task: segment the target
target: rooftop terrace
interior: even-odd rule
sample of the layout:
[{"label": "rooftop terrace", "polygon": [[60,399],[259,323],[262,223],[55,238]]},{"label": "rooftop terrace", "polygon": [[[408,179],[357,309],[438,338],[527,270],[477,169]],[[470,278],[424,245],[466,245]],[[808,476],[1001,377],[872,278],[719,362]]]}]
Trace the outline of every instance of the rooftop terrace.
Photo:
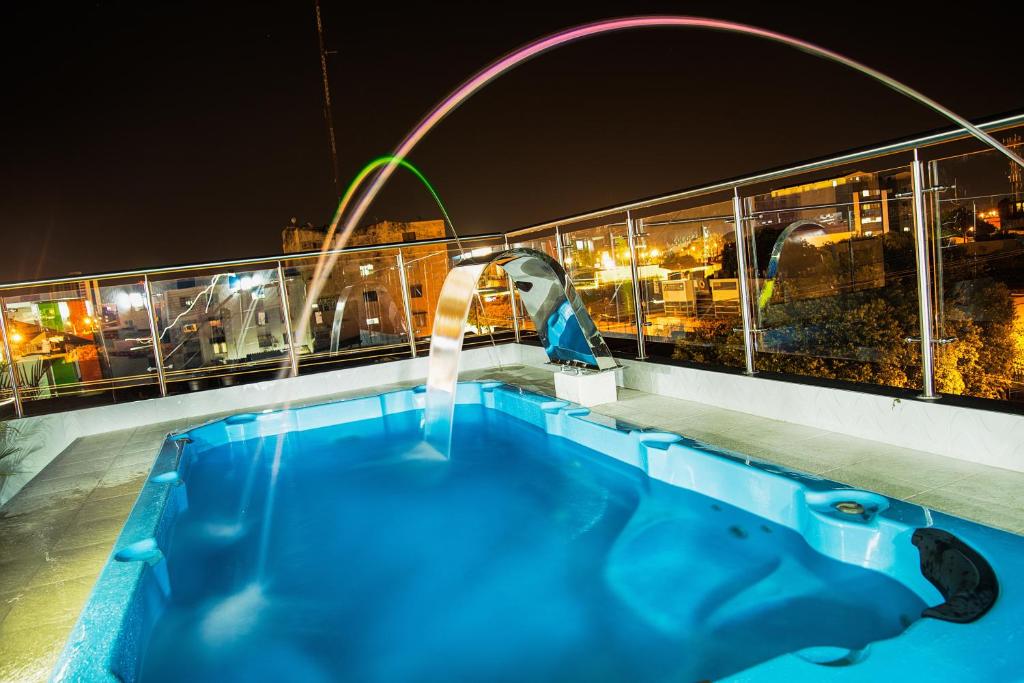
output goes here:
[{"label": "rooftop terrace", "polygon": [[[618,401],[593,408],[608,419],[676,432],[717,447],[1024,534],[1024,298],[1024,184],[1004,160],[954,131],[511,231],[461,240],[441,239],[343,250],[330,284],[315,302],[305,300],[317,255],[297,254],[0,285],[3,356],[0,390],[7,419],[0,455],[0,679],[45,679],[138,494],[166,433],[235,412],[356,396],[422,383],[438,289],[460,251],[525,246],[544,251],[563,264],[622,366]],[[528,319],[503,273],[487,271],[470,321],[464,379],[491,378],[551,395],[555,391]],[[1024,115],[985,126],[1019,151]],[[312,317],[306,337],[292,338],[304,312]]]}]

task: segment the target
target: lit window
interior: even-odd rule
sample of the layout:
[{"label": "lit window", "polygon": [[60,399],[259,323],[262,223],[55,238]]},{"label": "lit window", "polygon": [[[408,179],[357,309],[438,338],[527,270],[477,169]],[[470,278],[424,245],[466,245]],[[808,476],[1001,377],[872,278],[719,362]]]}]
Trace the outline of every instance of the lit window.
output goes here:
[{"label": "lit window", "polygon": [[411,298],[423,298],[423,288],[422,284],[411,284],[410,287],[410,294]]}]

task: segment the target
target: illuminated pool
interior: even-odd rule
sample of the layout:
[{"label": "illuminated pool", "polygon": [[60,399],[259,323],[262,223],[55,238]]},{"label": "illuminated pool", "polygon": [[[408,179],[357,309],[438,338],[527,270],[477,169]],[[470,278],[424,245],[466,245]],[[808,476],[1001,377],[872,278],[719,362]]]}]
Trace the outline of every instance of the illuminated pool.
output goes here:
[{"label": "illuminated pool", "polygon": [[57,680],[536,681],[864,680],[865,676],[919,680],[1010,680],[1024,669],[1020,625],[1024,538],[719,451],[665,432],[641,431],[545,397],[495,383],[460,384],[451,459],[442,458],[421,443],[422,391],[412,390],[292,410],[233,416],[169,438],[55,670]]}]

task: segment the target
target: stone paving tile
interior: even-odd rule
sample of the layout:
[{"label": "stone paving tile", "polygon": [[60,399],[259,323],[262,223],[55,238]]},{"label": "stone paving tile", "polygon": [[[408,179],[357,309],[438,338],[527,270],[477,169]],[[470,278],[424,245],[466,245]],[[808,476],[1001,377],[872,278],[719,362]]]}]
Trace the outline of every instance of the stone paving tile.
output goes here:
[{"label": "stone paving tile", "polygon": [[53,544],[52,549],[56,551],[72,550],[94,544],[99,539],[108,539],[112,542],[116,539],[127,516],[127,512],[123,515],[112,514],[101,517],[94,517],[90,519],[75,519],[65,530],[57,542]]},{"label": "stone paving tile", "polygon": [[163,440],[146,448],[131,452],[123,452],[117,455],[113,460],[112,467],[118,467],[136,464],[147,464],[152,465],[155,461],[162,447]]},{"label": "stone paving tile", "polygon": [[[91,457],[70,462],[58,459],[53,462],[37,475],[33,481],[41,482],[50,479],[81,475],[86,475],[103,472],[109,467],[115,456],[111,455],[103,457]],[[94,455],[99,456],[101,452],[98,452]]]},{"label": "stone paving tile", "polygon": [[979,473],[979,466],[969,463],[924,452],[884,446],[877,451],[851,465],[846,465],[822,472],[825,477],[861,488],[865,488],[897,498],[906,499],[930,489],[949,484]]},{"label": "stone paving tile", "polygon": [[48,549],[54,547],[66,530],[73,522],[76,514],[85,496],[79,493],[67,507],[63,507],[60,502],[49,501],[48,504],[32,511],[18,514],[11,514],[0,519],[0,556],[13,559],[41,558]]},{"label": "stone paving tile", "polygon": [[950,483],[910,496],[909,501],[996,527],[1014,531],[1024,530],[1024,496],[1019,492],[1024,491],[1024,473],[1010,472],[987,467],[979,472]]},{"label": "stone paving tile", "polygon": [[16,591],[11,591],[13,592],[0,593],[0,624],[1,624],[12,607],[15,602],[17,597],[20,594]]},{"label": "stone paving tile", "polygon": [[4,624],[0,624],[0,680],[14,682],[47,681],[63,647],[64,642],[74,623],[74,618],[63,622],[40,624],[32,628],[13,630],[7,629]]},{"label": "stone paving tile", "polygon": [[130,482],[146,476],[150,472],[152,465],[152,460],[149,463],[141,462],[119,465],[115,463],[104,475],[102,479],[103,485],[107,486]]},{"label": "stone paving tile", "polygon": [[0,561],[0,594],[6,594],[15,591],[28,583],[41,566],[42,562],[38,557]]},{"label": "stone paving tile", "polygon": [[1024,518],[1020,510],[985,498],[971,498],[957,492],[954,488],[958,483],[929,490],[910,497],[909,501],[935,510],[944,512],[991,526],[1007,530],[1022,529],[1020,525]]},{"label": "stone paving tile", "polygon": [[95,576],[85,576],[38,586],[27,586],[20,590],[10,610],[0,626],[5,633],[21,630],[32,630],[48,624],[62,624],[75,621],[95,581]]},{"label": "stone paving tile", "polygon": [[63,466],[95,461],[105,460],[115,456],[118,452],[118,448],[109,448],[98,450],[80,451],[70,447],[59,455],[54,460],[48,467],[58,465]]},{"label": "stone paving tile", "polygon": [[33,479],[25,488],[26,495],[31,496],[51,495],[78,490],[86,492],[94,488],[104,473],[97,471],[93,471],[86,474],[75,474],[40,480]]},{"label": "stone paving tile", "polygon": [[141,476],[134,479],[118,483],[114,483],[103,480],[96,487],[83,502],[89,502],[127,495],[137,496],[145,480],[145,476]]},{"label": "stone paving tile", "polygon": [[89,579],[94,582],[111,552],[111,543],[106,540],[101,540],[90,545],[74,548],[50,550],[45,559],[25,586],[31,588],[78,579]]},{"label": "stone paving tile", "polygon": [[77,439],[67,446],[61,455],[66,457],[71,454],[80,455],[91,455],[105,451],[115,451],[122,447],[127,441],[126,439],[114,441],[102,440],[102,437],[82,437]]},{"label": "stone paving tile", "polygon": [[120,495],[93,499],[90,495],[83,504],[76,515],[76,522],[86,522],[106,517],[119,516],[126,518],[138,496],[138,491],[141,487],[137,490],[133,490]]}]

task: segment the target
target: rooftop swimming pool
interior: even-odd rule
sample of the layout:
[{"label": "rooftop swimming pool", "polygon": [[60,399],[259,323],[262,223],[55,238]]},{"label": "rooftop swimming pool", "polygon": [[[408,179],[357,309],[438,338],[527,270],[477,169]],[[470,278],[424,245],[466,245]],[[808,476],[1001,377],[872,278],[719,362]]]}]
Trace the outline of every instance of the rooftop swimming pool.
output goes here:
[{"label": "rooftop swimming pool", "polygon": [[225,680],[492,681],[736,681],[969,680],[1014,680],[1024,668],[1021,583],[1024,578],[1024,538],[715,449],[673,434],[640,430],[553,399],[495,383],[460,383],[451,453],[447,459],[422,442],[423,390],[409,390],[291,410],[233,416],[169,437],[53,673],[56,680],[221,681]]}]

